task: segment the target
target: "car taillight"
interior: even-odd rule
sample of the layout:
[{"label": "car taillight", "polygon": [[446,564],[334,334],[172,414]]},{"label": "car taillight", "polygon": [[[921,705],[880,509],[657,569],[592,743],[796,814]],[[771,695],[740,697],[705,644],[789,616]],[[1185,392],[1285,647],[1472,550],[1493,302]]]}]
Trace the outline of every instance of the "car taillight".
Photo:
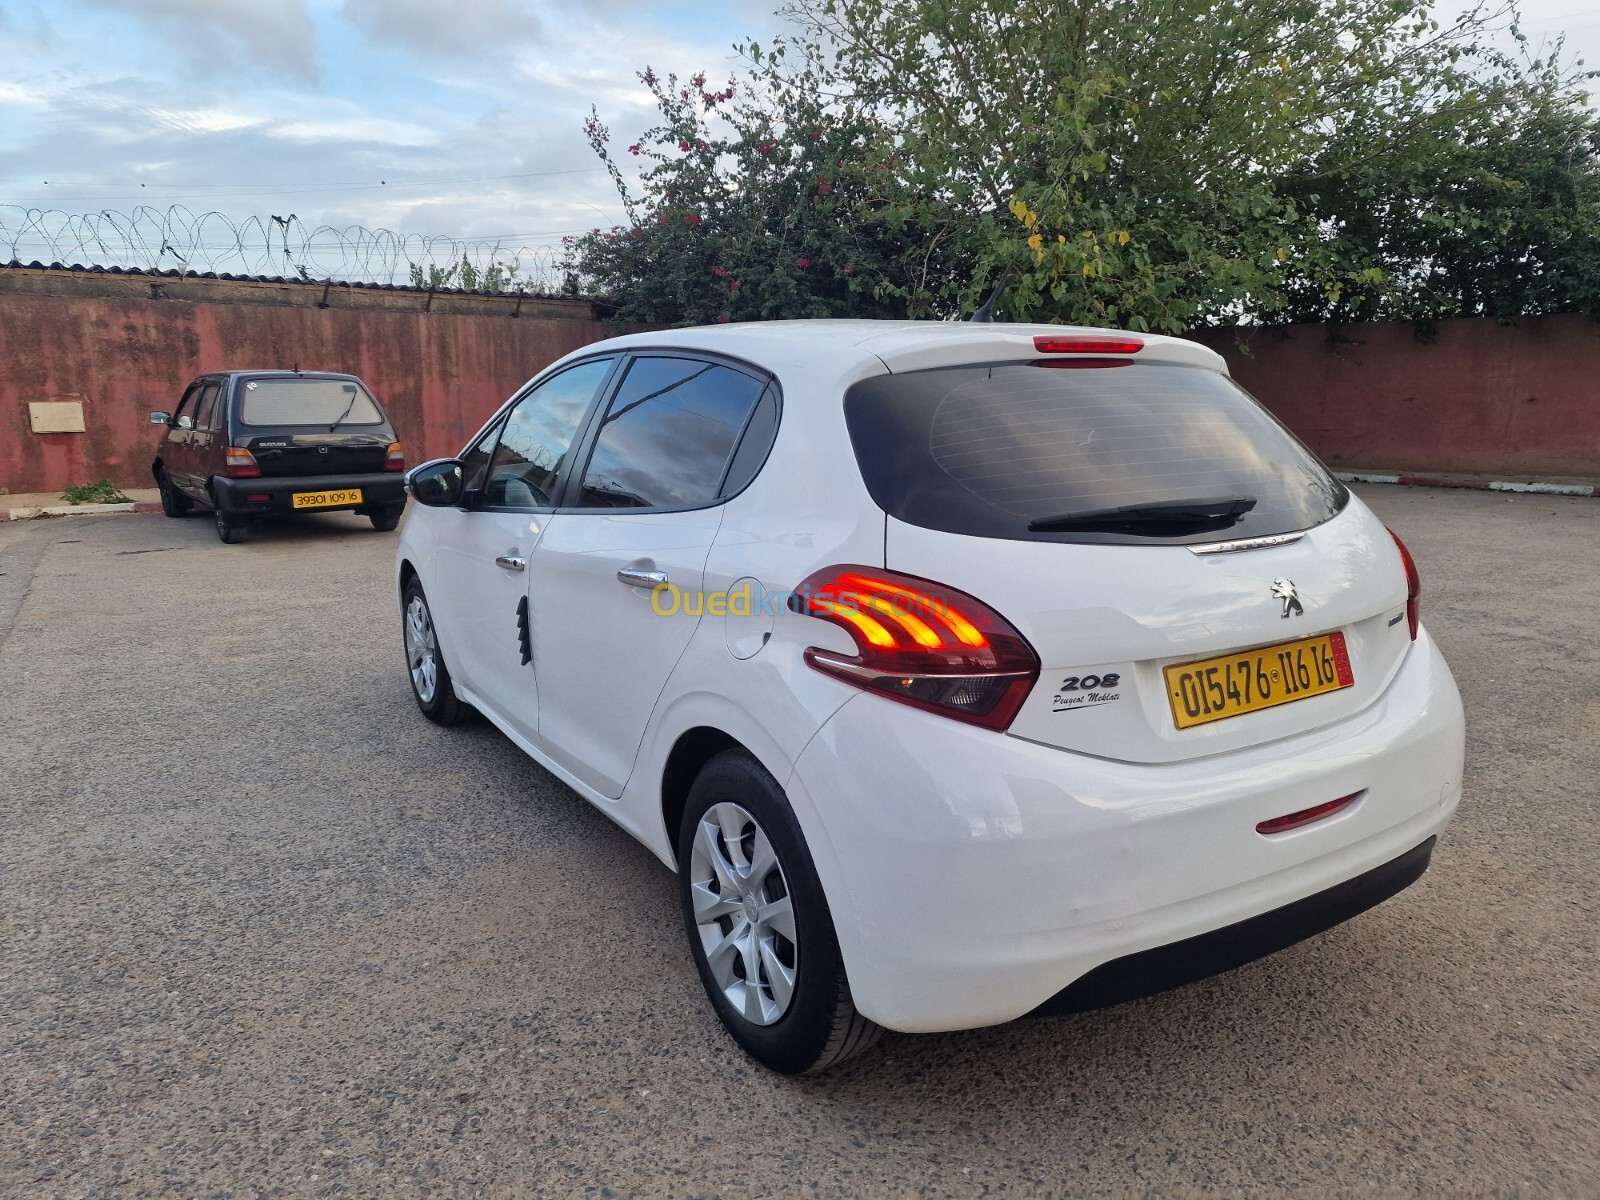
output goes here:
[{"label": "car taillight", "polygon": [[1020,633],[1003,617],[970,595],[929,581],[873,568],[837,565],[816,572],[801,583],[788,603],[793,611],[841,626],[852,636],[858,652],[854,657],[815,647],[805,650],[805,661],[818,670],[899,701],[997,731],[1004,730],[1016,716],[1039,673],[1040,659]]},{"label": "car taillight", "polygon": [[1142,350],[1145,344],[1141,338],[1126,336],[1091,336],[1075,335],[1071,336],[1039,335],[1034,338],[1035,349],[1041,353],[1073,353],[1107,355],[1119,355],[1136,353]]},{"label": "car taillight", "polygon": [[1419,599],[1421,591],[1420,576],[1414,560],[1404,543],[1393,531],[1389,530],[1399,552],[1406,577],[1408,593],[1406,611],[1411,639],[1416,640],[1419,623]]},{"label": "car taillight", "polygon": [[384,465],[384,471],[404,471],[406,463],[402,442],[392,442],[388,448]]},{"label": "car taillight", "polygon": [[238,447],[226,447],[225,452],[224,472],[228,477],[237,478],[259,477],[262,471],[250,450]]}]

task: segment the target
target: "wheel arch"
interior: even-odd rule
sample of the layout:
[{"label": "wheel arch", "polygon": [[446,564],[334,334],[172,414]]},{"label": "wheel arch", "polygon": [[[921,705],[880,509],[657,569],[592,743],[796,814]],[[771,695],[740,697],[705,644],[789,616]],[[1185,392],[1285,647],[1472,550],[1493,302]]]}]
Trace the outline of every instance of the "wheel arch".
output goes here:
[{"label": "wheel arch", "polygon": [[724,730],[712,726],[703,725],[693,727],[680,734],[666,758],[662,772],[660,790],[661,815],[674,862],[677,857],[677,833],[692,785],[704,765],[717,754],[729,749],[742,749],[753,755],[753,751]]}]

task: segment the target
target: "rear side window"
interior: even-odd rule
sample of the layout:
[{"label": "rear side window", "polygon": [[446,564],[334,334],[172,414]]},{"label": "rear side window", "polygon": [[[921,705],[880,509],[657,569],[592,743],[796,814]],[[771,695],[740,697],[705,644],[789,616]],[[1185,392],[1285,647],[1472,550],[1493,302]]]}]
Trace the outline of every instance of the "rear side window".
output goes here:
[{"label": "rear side window", "polygon": [[[1228,377],[1201,368],[1149,365],[1084,370],[1029,363],[929,370],[877,377],[857,383],[845,395],[847,424],[866,485],[880,508],[907,523],[949,532],[998,538],[1095,543],[1162,544],[1222,541],[1301,530],[1325,521],[1344,508],[1349,493],[1278,421]],[[1030,522],[1070,514],[1220,496],[1251,496],[1256,504],[1238,520],[1159,535],[1125,530],[1030,531]]]},{"label": "rear side window", "polygon": [[248,425],[270,427],[295,426],[369,426],[382,424],[384,419],[375,402],[362,386],[351,380],[283,377],[248,380],[242,384],[239,420]]},{"label": "rear side window", "polygon": [[731,456],[766,386],[765,381],[718,363],[675,357],[640,357],[632,363],[601,424],[576,503],[579,507],[676,508],[703,506],[720,496]]}]

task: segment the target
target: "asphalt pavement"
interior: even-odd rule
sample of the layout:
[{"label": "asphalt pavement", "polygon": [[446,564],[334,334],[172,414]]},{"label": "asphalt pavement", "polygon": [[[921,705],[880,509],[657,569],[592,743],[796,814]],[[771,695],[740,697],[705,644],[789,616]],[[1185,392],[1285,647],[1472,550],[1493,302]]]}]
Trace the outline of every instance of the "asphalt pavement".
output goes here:
[{"label": "asphalt pavement", "polygon": [[0,524],[0,1196],[13,1197],[680,1197],[1360,1195],[1595,1196],[1600,1189],[1600,976],[1595,930],[1600,833],[1600,501],[1374,487],[1362,493],[1413,548],[1424,576],[1424,616],[1458,675],[1470,720],[1466,797],[1425,878],[1395,899],[1323,936],[1216,980],[1100,1013],[946,1035],[891,1038],[842,1070],[817,1078],[778,1078],[745,1061],[716,1025],[688,958],[670,875],[644,850],[483,723],[442,731],[416,714],[404,676],[390,562],[395,539],[346,514],[285,521],[226,548],[203,517],[103,516]]}]

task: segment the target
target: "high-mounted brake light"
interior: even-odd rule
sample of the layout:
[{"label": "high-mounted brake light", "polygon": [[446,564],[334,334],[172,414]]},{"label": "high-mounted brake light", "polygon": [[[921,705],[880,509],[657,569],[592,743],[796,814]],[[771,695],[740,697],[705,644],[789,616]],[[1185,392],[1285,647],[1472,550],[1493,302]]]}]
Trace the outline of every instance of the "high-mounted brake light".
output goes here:
[{"label": "high-mounted brake light", "polygon": [[232,478],[241,478],[258,477],[262,474],[259,465],[250,451],[240,447],[227,447],[225,451],[224,470],[225,475]]},{"label": "high-mounted brake light", "polygon": [[929,581],[873,568],[839,565],[816,572],[799,585],[788,604],[793,611],[835,624],[849,632],[859,651],[854,657],[811,646],[804,660],[818,670],[904,703],[997,731],[1009,727],[1039,674],[1040,662],[1030,645],[1003,617],[970,595]]},{"label": "high-mounted brake light", "polygon": [[404,471],[406,464],[402,442],[393,442],[388,447],[384,467],[384,471]]},{"label": "high-mounted brake light", "polygon": [[1408,593],[1406,609],[1411,640],[1416,640],[1419,624],[1419,600],[1421,592],[1420,576],[1414,560],[1408,549],[1403,542],[1393,531],[1389,531],[1398,549],[1406,577]]},{"label": "high-mounted brake light", "polygon": [[1144,348],[1145,342],[1141,338],[1124,336],[1069,336],[1039,335],[1034,338],[1035,349],[1041,353],[1074,353],[1108,355],[1135,354]]}]

